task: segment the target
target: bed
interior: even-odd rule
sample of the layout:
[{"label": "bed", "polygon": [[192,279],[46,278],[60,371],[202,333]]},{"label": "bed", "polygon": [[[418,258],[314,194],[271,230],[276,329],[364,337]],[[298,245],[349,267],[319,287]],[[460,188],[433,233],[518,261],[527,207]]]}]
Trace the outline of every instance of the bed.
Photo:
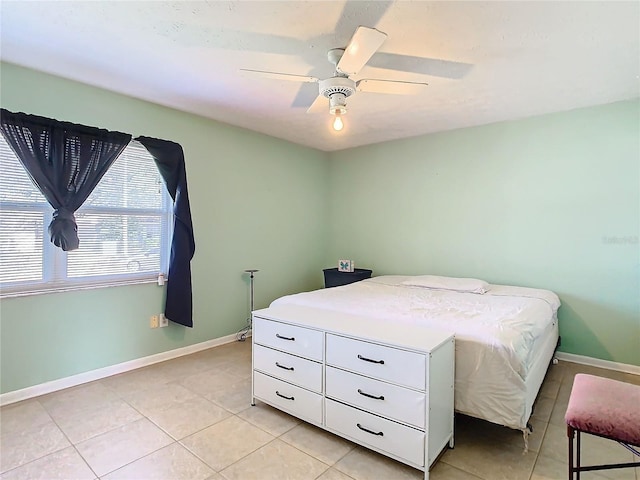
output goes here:
[{"label": "bed", "polygon": [[387,320],[391,329],[395,323],[421,325],[454,331],[456,336],[455,371],[455,408],[457,412],[523,431],[525,438],[530,429],[528,423],[534,402],[558,343],[558,329],[557,312],[561,302],[556,294],[548,290],[500,285],[493,285],[477,280],[471,285],[463,279],[449,279],[445,277],[388,275],[375,277],[348,285],[285,296],[275,300],[270,305],[296,305],[329,310]]}]

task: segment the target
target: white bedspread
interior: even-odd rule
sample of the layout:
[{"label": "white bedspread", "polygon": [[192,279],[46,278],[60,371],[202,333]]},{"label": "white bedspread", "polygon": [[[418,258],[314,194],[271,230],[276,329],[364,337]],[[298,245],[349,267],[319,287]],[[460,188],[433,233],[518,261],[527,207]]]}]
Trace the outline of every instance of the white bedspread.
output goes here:
[{"label": "white bedspread", "polygon": [[[511,396],[523,396],[526,392],[525,381],[528,373],[535,360],[536,347],[553,326],[557,334],[557,311],[560,305],[558,296],[549,290],[497,285],[492,285],[486,294],[463,293],[445,290],[438,290],[400,284],[411,277],[403,276],[380,276],[348,285],[285,296],[273,301],[271,306],[291,304],[331,310],[389,320],[391,329],[394,322],[422,325],[454,331],[456,336],[456,407],[459,411],[520,429],[529,416]],[[497,409],[515,410],[504,414],[491,413]],[[470,397],[486,395],[487,399]],[[497,402],[492,402],[489,398],[497,397]]]},{"label": "white bedspread", "polygon": [[381,276],[337,288],[330,288],[281,297],[271,305],[294,304],[386,319],[409,324],[418,324],[455,331],[457,340],[468,340],[477,341],[493,348],[502,350],[512,368],[525,378],[532,359],[529,355],[535,341],[555,319],[560,302],[555,293],[545,290],[510,286],[492,285],[484,295],[401,285],[409,276]]}]

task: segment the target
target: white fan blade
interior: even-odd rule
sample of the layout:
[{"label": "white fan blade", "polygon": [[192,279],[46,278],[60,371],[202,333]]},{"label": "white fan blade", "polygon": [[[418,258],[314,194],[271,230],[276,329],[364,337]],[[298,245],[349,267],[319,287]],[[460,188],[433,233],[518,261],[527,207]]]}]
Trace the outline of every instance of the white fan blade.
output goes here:
[{"label": "white fan blade", "polygon": [[357,74],[384,42],[387,37],[385,33],[369,27],[360,26],[357,29],[346,48],[342,57],[336,66],[338,70],[348,75],[353,75]]},{"label": "white fan blade", "polygon": [[366,79],[361,79],[356,84],[357,91],[389,94],[410,95],[417,94],[423,91],[424,87],[428,86],[428,83],[386,80]]},{"label": "white fan blade", "polygon": [[301,82],[306,82],[311,83],[320,81],[316,77],[306,76],[299,75],[265,71],[246,69],[240,69],[240,71],[258,75],[264,77],[279,80],[283,80]]},{"label": "white fan blade", "polygon": [[327,98],[321,95],[318,95],[310,107],[308,108],[307,113],[328,113],[329,109],[329,102]]}]

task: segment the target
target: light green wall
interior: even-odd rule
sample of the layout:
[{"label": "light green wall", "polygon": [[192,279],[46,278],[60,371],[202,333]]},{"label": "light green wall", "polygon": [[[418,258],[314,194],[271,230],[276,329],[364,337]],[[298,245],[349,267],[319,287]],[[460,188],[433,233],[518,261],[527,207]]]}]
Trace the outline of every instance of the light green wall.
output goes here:
[{"label": "light green wall", "polygon": [[329,169],[327,154],[249,131],[88,86],[3,63],[0,72],[0,100],[4,108],[115,130],[177,141],[184,147],[197,250],[192,265],[193,278],[194,328],[188,329],[175,325],[162,329],[149,330],[149,316],[162,311],[163,289],[152,284],[6,299],[0,301],[0,392],[6,392],[231,334],[245,325],[249,309],[248,281],[244,268],[259,268],[256,278],[256,307],[263,307],[280,295],[321,286],[327,216],[326,194]]},{"label": "light green wall", "polygon": [[561,351],[640,366],[640,104],[637,100],[391,142],[343,151],[331,155],[330,235],[327,263],[334,263],[339,258],[353,258],[358,266],[372,268],[375,274],[403,273],[479,277],[490,282],[546,288],[558,293],[563,303],[560,313]]}]

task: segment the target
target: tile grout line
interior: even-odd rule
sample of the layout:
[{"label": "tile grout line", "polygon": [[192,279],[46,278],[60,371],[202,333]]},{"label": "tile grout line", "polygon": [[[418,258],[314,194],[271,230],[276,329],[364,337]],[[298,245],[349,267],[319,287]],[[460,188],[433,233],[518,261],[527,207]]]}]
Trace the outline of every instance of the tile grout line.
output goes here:
[{"label": "tile grout line", "polygon": [[[151,455],[161,450],[174,444],[178,445],[200,461],[214,472],[220,473],[187,446],[182,443],[182,440],[198,433],[231,417],[230,416],[219,420],[198,430],[187,435],[181,439],[177,439],[162,427],[155,422],[139,409],[132,404],[123,397],[119,398],[136,411],[152,424],[172,439],[171,443],[155,450],[141,457],[121,466],[114,470],[106,473],[104,476],[108,475]],[[234,414],[215,402],[206,398],[182,384],[180,384],[178,379],[156,385],[149,388],[137,391],[136,393],[172,383],[176,384],[187,390],[198,398],[201,398],[221,408],[233,416]]]},{"label": "tile grout line", "polygon": [[62,428],[52,416],[48,409],[38,400],[38,402],[48,415],[56,426],[68,441],[70,445],[94,475],[95,478],[100,478],[95,471],[91,466],[86,459],[77,448],[75,443],[73,443],[66,433]]},{"label": "tile grout line", "polygon": [[470,475],[474,477],[479,480],[488,480],[476,475],[476,474],[463,469],[458,466],[453,465],[447,462],[442,459],[439,459],[436,463],[436,464],[441,462],[454,469],[464,473],[466,475]]},{"label": "tile grout line", "polygon": [[[226,469],[250,455],[261,448],[272,442],[276,437],[265,444],[248,453],[232,463],[226,466],[220,470],[216,470],[213,466],[208,463],[202,458],[194,451],[180,441],[178,442],[181,445],[197,458],[210,468],[215,472],[222,475],[221,472]],[[223,420],[226,420],[232,417],[227,417],[227,418]],[[241,420],[246,421],[239,417],[237,417]],[[232,414],[232,416],[237,416],[236,414]],[[184,438],[192,436],[190,435]]]},{"label": "tile grout line", "polygon": [[[285,442],[278,437],[272,435],[274,438],[265,444],[257,448],[253,451],[229,465],[224,468],[218,472],[222,475],[223,471],[238,463],[247,457],[277,440],[299,451],[305,455],[310,457],[314,459],[327,466],[327,469],[324,470],[321,475],[325,473],[331,467],[324,462],[296,448],[296,447]],[[239,417],[241,421],[242,420],[246,422],[247,421]]]}]

